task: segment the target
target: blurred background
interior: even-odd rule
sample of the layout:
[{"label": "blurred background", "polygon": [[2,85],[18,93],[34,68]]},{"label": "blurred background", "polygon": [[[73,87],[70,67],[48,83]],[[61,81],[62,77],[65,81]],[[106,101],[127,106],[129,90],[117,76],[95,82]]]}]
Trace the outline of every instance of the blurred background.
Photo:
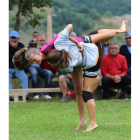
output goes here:
[{"label": "blurred background", "polygon": [[[118,28],[121,26],[122,20],[125,20],[127,24],[127,30],[131,30],[131,0],[118,0],[120,1],[112,0],[53,0],[50,2],[50,6],[51,4],[53,9],[52,16],[52,37],[53,37],[59,32],[64,29],[65,26],[70,23],[73,24],[73,31],[76,32],[76,33],[78,37],[82,37],[84,35],[88,35],[90,32],[101,29],[109,29]],[[40,19],[39,18],[40,26],[36,25],[38,26],[33,27],[30,25],[26,25],[28,18],[23,15],[20,15],[20,25],[18,33],[19,31],[20,38],[19,42],[22,42],[27,48],[29,41],[33,40],[32,39],[32,34],[34,31],[38,31],[38,32],[43,34],[47,37],[47,11],[44,7],[44,11],[40,11],[39,7],[37,8],[33,8],[34,13],[35,13],[42,16],[44,18]],[[13,4],[12,7],[9,12],[9,32],[14,29],[16,21],[16,15],[18,11],[18,2],[17,4]],[[111,41],[119,43],[119,46],[126,42],[125,41],[124,34],[120,34],[115,36],[115,38],[111,39]],[[11,0],[8,1],[11,2]],[[16,0],[19,1],[21,0]]]}]

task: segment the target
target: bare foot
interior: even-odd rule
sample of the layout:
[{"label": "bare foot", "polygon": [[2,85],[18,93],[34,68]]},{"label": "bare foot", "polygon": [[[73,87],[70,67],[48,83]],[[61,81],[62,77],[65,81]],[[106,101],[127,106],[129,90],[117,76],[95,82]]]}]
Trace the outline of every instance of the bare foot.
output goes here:
[{"label": "bare foot", "polygon": [[125,19],[124,21],[123,19],[122,24],[120,30],[123,34],[124,33],[127,32],[126,25]]},{"label": "bare foot", "polygon": [[76,129],[74,130],[79,130],[88,123],[85,121],[80,121]]},{"label": "bare foot", "polygon": [[99,126],[95,123],[94,125],[89,124],[86,130],[82,132],[88,132],[97,128]]}]

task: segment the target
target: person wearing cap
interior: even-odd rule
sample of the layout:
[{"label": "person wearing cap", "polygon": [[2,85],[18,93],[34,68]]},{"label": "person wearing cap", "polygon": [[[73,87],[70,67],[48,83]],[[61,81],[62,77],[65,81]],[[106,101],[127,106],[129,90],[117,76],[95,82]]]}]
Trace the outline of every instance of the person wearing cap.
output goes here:
[{"label": "person wearing cap", "polygon": [[[24,48],[24,44],[23,44],[20,42],[18,42],[19,38],[19,36],[18,32],[13,30],[13,31],[10,32],[9,37],[9,89],[13,89],[13,87],[11,79],[14,77],[18,78],[19,79],[20,79],[22,86],[22,88],[27,89],[28,87],[28,78],[25,72],[23,71],[25,70],[22,70],[20,71],[15,68],[13,63],[12,60],[13,57],[15,53],[16,52],[22,48]],[[13,97],[10,97],[10,100],[13,100]],[[28,93],[27,94],[28,96]]]},{"label": "person wearing cap", "polygon": [[124,56],[125,56],[125,57],[127,61],[128,69],[128,73],[126,74],[131,75],[131,31],[127,31],[125,34],[125,37],[126,43],[121,46],[120,48],[120,52],[119,53]]}]

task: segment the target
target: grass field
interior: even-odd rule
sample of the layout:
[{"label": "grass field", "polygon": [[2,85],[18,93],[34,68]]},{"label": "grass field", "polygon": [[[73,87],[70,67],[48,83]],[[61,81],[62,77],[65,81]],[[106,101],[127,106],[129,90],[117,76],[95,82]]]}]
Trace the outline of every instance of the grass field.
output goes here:
[{"label": "grass field", "polygon": [[[9,140],[130,140],[131,138],[131,100],[121,100],[117,99],[103,100],[96,100],[96,119],[98,126],[98,128],[90,132],[85,133],[82,131],[86,129],[87,125],[82,128],[82,130],[76,131],[75,128],[77,127],[79,120],[78,111],[77,107],[76,100],[72,100],[66,103],[62,103],[58,102],[58,98],[53,99],[49,100],[42,99],[38,100],[31,100],[26,103],[9,103]],[[88,113],[86,108],[86,119],[89,123]]]}]

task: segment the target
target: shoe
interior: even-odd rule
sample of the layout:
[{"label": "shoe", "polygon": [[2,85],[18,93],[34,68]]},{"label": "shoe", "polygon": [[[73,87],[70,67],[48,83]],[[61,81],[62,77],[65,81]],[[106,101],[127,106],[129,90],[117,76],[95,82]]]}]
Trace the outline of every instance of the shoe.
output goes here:
[{"label": "shoe", "polygon": [[110,98],[107,96],[103,96],[102,100],[108,100]]},{"label": "shoe", "polygon": [[108,97],[103,97],[102,100],[109,100]]},{"label": "shoe", "polygon": [[47,99],[51,99],[52,97],[48,95],[41,95]]},{"label": "shoe", "polygon": [[128,99],[128,98],[124,96],[124,93],[120,93],[119,98],[120,99],[125,99],[123,100],[127,99]]},{"label": "shoe", "polygon": [[61,102],[69,102],[70,101],[70,97],[67,95],[65,96],[60,100],[58,101]]},{"label": "shoe", "polygon": [[26,99],[26,100],[30,100],[30,98],[27,94]]},{"label": "shoe", "polygon": [[14,101],[14,97],[12,95],[10,98],[10,101]]},{"label": "shoe", "polygon": [[131,98],[131,93],[126,96],[129,98]]},{"label": "shoe", "polygon": [[32,98],[36,99],[39,99],[39,95],[36,95]]}]

